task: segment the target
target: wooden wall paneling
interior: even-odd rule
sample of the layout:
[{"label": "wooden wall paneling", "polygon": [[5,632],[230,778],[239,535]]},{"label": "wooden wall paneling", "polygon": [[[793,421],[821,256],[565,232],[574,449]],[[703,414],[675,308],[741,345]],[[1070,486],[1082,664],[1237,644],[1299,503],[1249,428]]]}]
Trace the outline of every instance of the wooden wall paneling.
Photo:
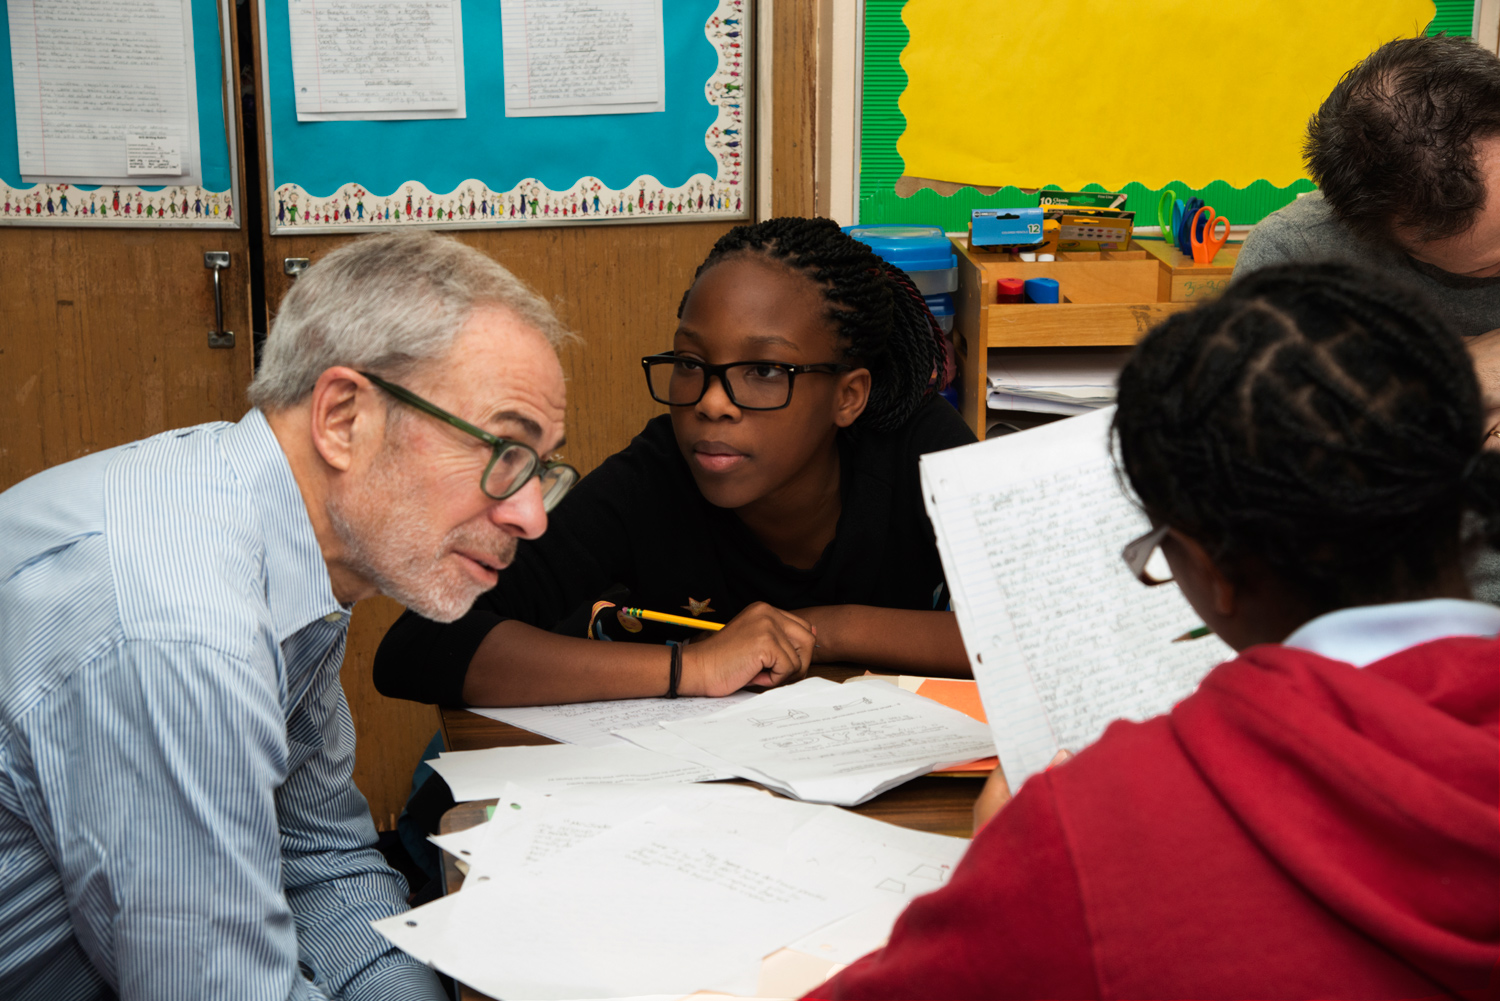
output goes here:
[{"label": "wooden wall paneling", "polygon": [[[554,303],[562,320],[582,339],[561,354],[568,385],[566,458],[585,474],[622,447],[662,408],[647,396],[638,357],[668,348],[679,301],[714,242],[734,224],[714,222],[548,227],[511,230],[456,230],[450,235],[492,256]],[[373,689],[371,666],[379,641],[399,610],[392,602],[382,599],[361,604],[352,623],[342,677],[358,732],[354,780],[369,801],[378,827],[385,830],[408,794],[410,775],[438,723],[432,707],[382,697]],[[814,210],[813,143],[817,96],[815,5],[783,1],[775,7],[775,94],[772,163],[774,211],[778,214],[811,214]],[[267,306],[270,317],[294,280],[284,273],[285,258],[316,259],[355,237],[338,235],[270,236],[268,218],[261,219]]]},{"label": "wooden wall paneling", "polygon": [[[173,428],[217,420],[237,420],[247,410],[245,392],[253,363],[247,230],[0,227],[0,491],[52,465]],[[206,251],[229,251],[231,267],[221,274],[225,327],[237,334],[233,349],[209,349],[207,336],[215,321],[212,275],[202,261]],[[231,80],[239,77],[237,58]],[[232,19],[223,30],[235,32]]]}]

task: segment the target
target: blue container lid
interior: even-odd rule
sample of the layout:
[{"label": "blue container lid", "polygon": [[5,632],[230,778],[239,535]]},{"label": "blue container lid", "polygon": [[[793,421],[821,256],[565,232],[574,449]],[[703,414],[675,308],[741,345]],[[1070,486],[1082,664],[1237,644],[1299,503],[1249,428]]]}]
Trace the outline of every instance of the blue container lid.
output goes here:
[{"label": "blue container lid", "polygon": [[868,246],[882,259],[906,271],[922,271],[941,270],[957,267],[957,261],[951,242],[945,235],[941,227],[898,224],[845,226],[843,231]]},{"label": "blue container lid", "polygon": [[924,300],[934,316],[953,316],[955,311],[951,294],[945,293],[925,296]]}]

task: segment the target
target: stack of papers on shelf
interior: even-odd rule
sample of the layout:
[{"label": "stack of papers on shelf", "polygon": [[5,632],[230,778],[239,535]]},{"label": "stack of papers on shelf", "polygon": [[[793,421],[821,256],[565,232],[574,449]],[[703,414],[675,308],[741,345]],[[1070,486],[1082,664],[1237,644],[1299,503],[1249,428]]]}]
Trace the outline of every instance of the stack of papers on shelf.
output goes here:
[{"label": "stack of papers on shelf", "polygon": [[943,885],[967,846],[966,840],[911,831],[834,809],[793,802],[742,786],[577,787],[546,793],[508,785],[491,821],[463,833],[432,839],[470,864],[462,891],[373,925],[397,946],[489,996],[543,999],[607,998],[717,990],[750,997],[766,986],[764,958],[798,954],[802,981],[777,985],[783,996],[800,995],[857,957],[883,944],[906,901]]},{"label": "stack of papers on shelf", "polygon": [[992,353],[988,363],[987,380],[989,408],[1069,415],[1081,414],[1114,403],[1117,377],[1132,349],[1124,348],[1108,351],[1026,352]]},{"label": "stack of papers on shelf", "polygon": [[804,801],[850,806],[860,803],[903,782],[946,765],[972,761],[992,754],[994,746],[989,727],[965,714],[892,685],[841,686],[825,679],[811,678],[707,716],[621,731],[621,735],[643,748],[682,757],[708,769],[726,770]]}]

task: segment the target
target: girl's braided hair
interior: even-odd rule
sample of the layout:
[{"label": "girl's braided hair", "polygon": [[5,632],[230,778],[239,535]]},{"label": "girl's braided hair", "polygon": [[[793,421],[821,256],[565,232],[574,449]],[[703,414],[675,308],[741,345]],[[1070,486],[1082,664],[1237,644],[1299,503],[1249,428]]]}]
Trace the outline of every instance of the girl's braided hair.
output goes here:
[{"label": "girl's braided hair", "polygon": [[1483,409],[1473,365],[1461,340],[1421,299],[1368,271],[1341,264],[1270,267],[1236,283],[1217,301],[1167,319],[1143,340],[1120,376],[1115,427],[1125,474],[1149,514],[1197,538],[1220,567],[1233,576],[1238,559],[1257,557],[1320,611],[1383,600],[1434,582],[1442,567],[1458,556],[1460,517],[1466,509],[1484,516],[1487,536],[1500,537],[1500,454],[1484,451]]},{"label": "girl's braided hair", "polygon": [[720,238],[694,277],[731,257],[754,252],[803,273],[822,287],[845,359],[871,371],[871,398],[854,427],[882,431],[900,427],[945,380],[946,352],[942,333],[921,295],[902,270],[883,261],[867,246],[843,233],[837,223],[825,218],[781,217],[750,225],[737,226]]}]

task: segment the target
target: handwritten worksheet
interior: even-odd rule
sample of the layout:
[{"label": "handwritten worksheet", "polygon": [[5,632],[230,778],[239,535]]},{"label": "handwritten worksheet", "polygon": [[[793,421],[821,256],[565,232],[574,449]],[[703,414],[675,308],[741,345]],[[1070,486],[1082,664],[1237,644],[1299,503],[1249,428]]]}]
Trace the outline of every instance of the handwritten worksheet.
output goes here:
[{"label": "handwritten worksheet", "polygon": [[296,107],[299,121],[350,120],[385,120],[465,117],[461,0],[288,0]]},{"label": "handwritten worksheet", "polygon": [[60,180],[81,183],[141,182],[151,178],[182,184],[198,183],[198,125],[190,12],[187,0],[10,0],[7,5],[16,110],[19,162],[23,180],[30,182]]},{"label": "handwritten worksheet", "polygon": [[1136,580],[1120,558],[1121,547],[1150,528],[1147,518],[1122,492],[1108,446],[1113,407],[1039,428],[925,456],[920,459],[924,498],[934,526],[955,610],[1002,765],[1013,789],[1045,767],[1058,749],[1078,750],[1097,739],[1114,719],[1140,720],[1166,711],[1191,692],[1210,668],[1234,655],[1216,636],[1174,644],[1173,639],[1201,623],[1175,585],[1148,587]]},{"label": "handwritten worksheet", "polygon": [[967,840],[913,831],[833,808],[799,803],[742,786],[573,787],[545,793],[511,784],[499,799],[494,818],[461,840],[452,835],[434,839],[470,866],[460,893],[373,925],[399,947],[491,996],[563,999],[663,995],[671,999],[702,987],[751,996],[766,973],[762,958],[786,946],[801,952],[804,979],[774,996],[796,996],[818,984],[831,969],[881,945],[907,901],[945,885],[967,847]]},{"label": "handwritten worksheet", "polygon": [[548,706],[499,708],[471,708],[471,712],[543,735],[561,742],[589,746],[610,746],[621,741],[612,731],[708,714],[753,697],[754,693],[743,691],[719,698],[698,697],[610,700]]},{"label": "handwritten worksheet", "polygon": [[664,723],[659,726],[722,760],[738,774],[811,802],[852,806],[937,766],[984,757],[994,752],[989,727],[956,710],[891,685],[841,686],[816,677],[771,692],[709,716]]},{"label": "handwritten worksheet", "polygon": [[664,39],[661,0],[501,0],[505,116],[512,117],[658,112],[664,110]]}]

